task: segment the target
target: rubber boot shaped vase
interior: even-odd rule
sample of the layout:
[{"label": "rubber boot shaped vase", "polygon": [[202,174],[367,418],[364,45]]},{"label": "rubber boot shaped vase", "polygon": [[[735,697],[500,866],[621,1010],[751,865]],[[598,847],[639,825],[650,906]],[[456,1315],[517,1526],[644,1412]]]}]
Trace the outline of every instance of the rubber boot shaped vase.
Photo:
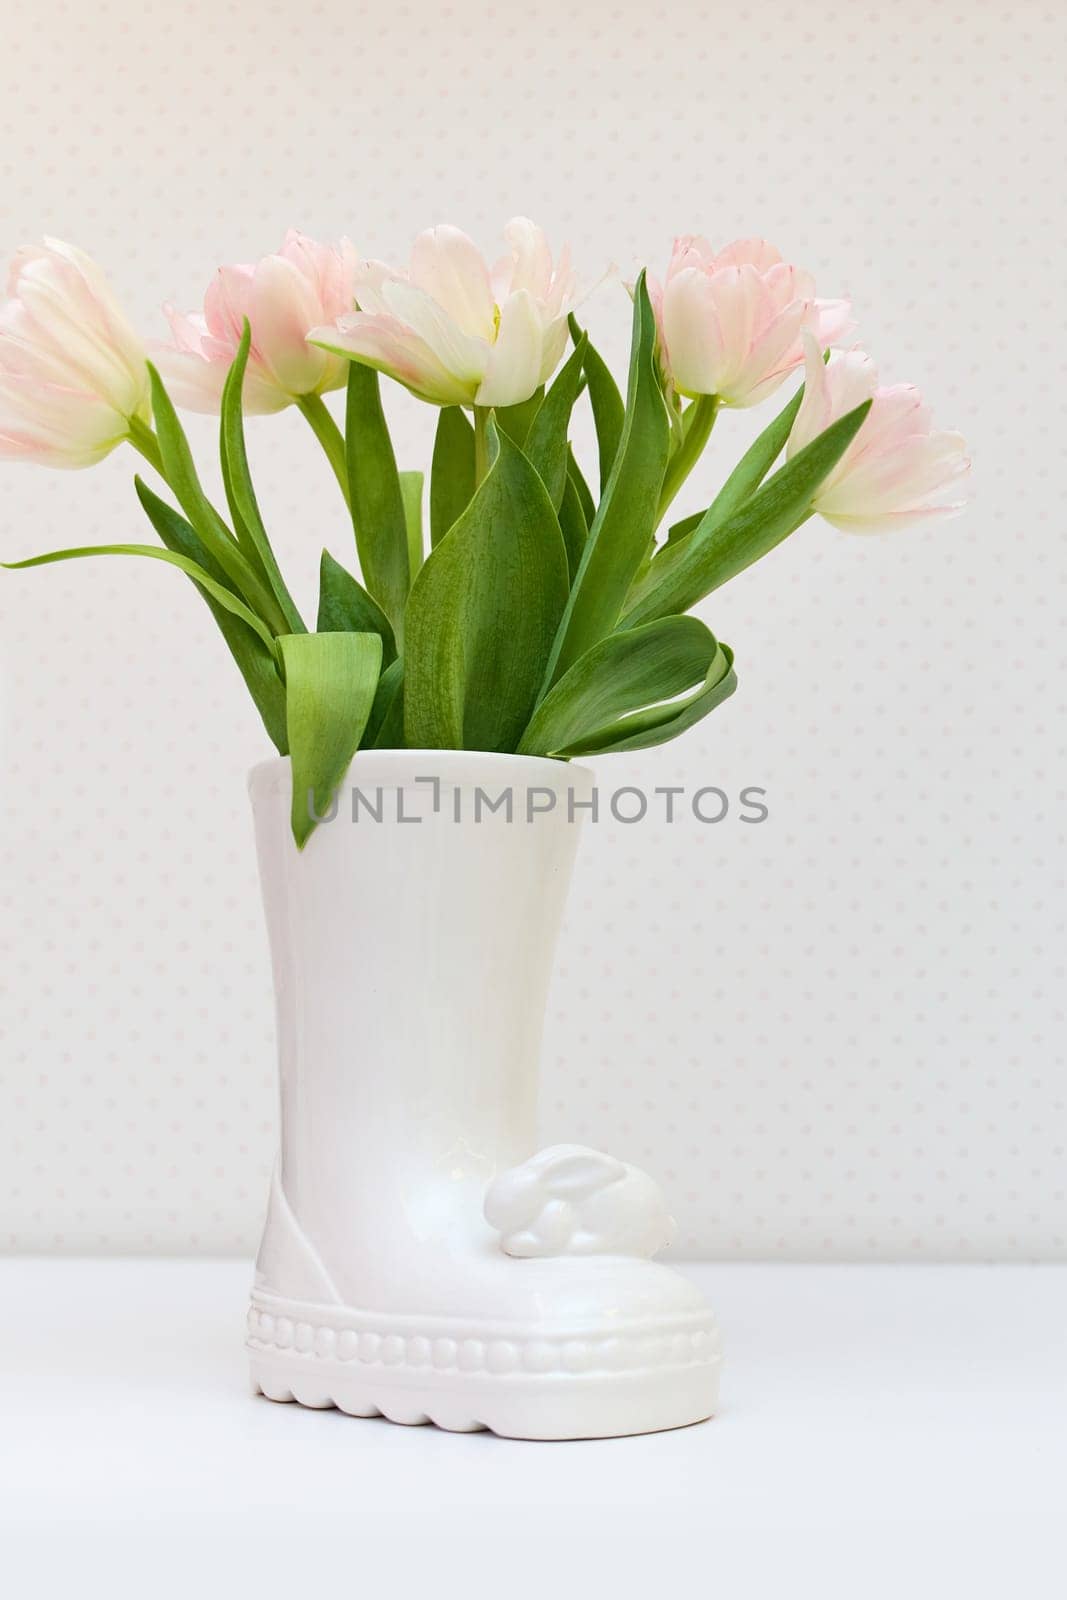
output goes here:
[{"label": "rubber boot shaped vase", "polygon": [[290,763],[276,759],[254,769],[250,782],[276,993],[281,1087],[281,1142],[249,1312],[247,1342],[254,1386],[269,1398],[457,1430],[487,1429],[515,1438],[556,1439],[630,1434],[685,1425],[712,1414],[720,1359],[714,1322],[694,1287],[650,1256],[667,1243],[672,1224],[657,1186],[639,1170],[596,1151],[561,1145],[535,1154],[538,1055],[553,954],[592,774],[552,760],[475,752],[400,751],[358,753],[339,792],[337,811],[298,853],[290,834]]}]

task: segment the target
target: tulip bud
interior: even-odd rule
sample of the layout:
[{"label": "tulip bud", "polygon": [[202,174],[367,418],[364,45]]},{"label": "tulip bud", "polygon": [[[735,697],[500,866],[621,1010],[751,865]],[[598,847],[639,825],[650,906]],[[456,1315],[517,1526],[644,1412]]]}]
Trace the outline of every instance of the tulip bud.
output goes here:
[{"label": "tulip bud", "polygon": [[676,240],[664,286],[649,285],[659,325],[662,363],[676,391],[688,396],[712,395],[728,406],[749,407],[768,397],[805,358],[800,336],[805,329],[813,333],[824,349],[852,326],[848,301],[816,299],[811,275],[783,261],[778,251],[761,239],[740,240],[717,253],[705,239],[687,235]]},{"label": "tulip bud", "polygon": [[64,468],[81,468],[97,462],[129,436],[131,421],[147,424],[150,417],[149,383],[142,344],[122,313],[96,264],[80,251],[53,239],[16,255],[9,274],[8,297],[0,306],[0,456]]},{"label": "tulip bud", "polygon": [[154,359],[176,403],[196,412],[218,412],[228,371],[238,350],[246,317],[251,327],[251,347],[242,391],[243,407],[247,414],[277,412],[299,399],[342,387],[347,380],[347,363],[307,344],[309,330],[352,309],[356,254],[347,240],[330,247],[290,229],[279,252],[253,263],[222,266],[205,294],[203,314],[183,314],[165,307],[175,344],[153,350]]},{"label": "tulip bud", "polygon": [[378,261],[361,261],[356,277],[357,312],[341,318],[335,327],[317,327],[310,336],[315,345],[389,374],[426,401],[445,406],[505,407],[525,401],[551,376],[563,353],[567,338],[567,314],[574,302],[575,282],[565,247],[555,267],[543,232],[527,219],[517,218],[504,231],[512,252],[491,270],[471,240],[457,228],[442,226],[426,231],[415,240],[408,272],[395,271]]},{"label": "tulip bud", "polygon": [[881,532],[915,521],[959,513],[965,502],[945,500],[946,491],[969,467],[962,435],[951,431],[933,432],[931,415],[918,390],[907,383],[878,388],[876,368],[870,357],[858,349],[833,355],[826,365],[816,340],[805,334],[806,378],[804,396],[787,445],[790,457],[842,416],[870,397],[873,405],[857,435],[819,489],[813,508],[834,526],[849,532]]}]

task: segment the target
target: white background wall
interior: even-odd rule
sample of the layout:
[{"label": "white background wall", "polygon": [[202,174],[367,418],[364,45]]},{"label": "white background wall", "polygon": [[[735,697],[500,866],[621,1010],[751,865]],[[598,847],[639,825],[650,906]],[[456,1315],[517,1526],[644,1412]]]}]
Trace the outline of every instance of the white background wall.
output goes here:
[{"label": "white background wall", "polygon": [[[664,263],[673,232],[763,233],[816,273],[823,293],[849,292],[887,380],[913,379],[974,444],[974,507],[966,519],[886,540],[851,540],[815,523],[701,609],[737,650],[741,691],[679,744],[599,763],[601,783],[762,785],[770,792],[767,824],[601,826],[587,835],[548,1022],[544,1134],[603,1145],[658,1172],[682,1221],[682,1253],[803,1257],[1061,1257],[1065,1252],[1061,834],[1064,401],[1062,80],[1067,13],[1053,3],[737,4],[652,0],[525,7],[317,0],[103,0],[92,7],[41,0],[7,20],[0,101],[0,246],[54,232],[97,254],[147,333],[161,332],[160,301],[196,305],[215,264],[275,249],[287,224],[396,257],[422,225],[454,219],[491,247],[505,218],[522,210],[574,244],[583,271]],[[271,1006],[242,775],[266,750],[253,710],[198,598],[172,570],[112,561],[0,577],[0,1246],[21,1249],[245,1250],[254,1244],[274,1138]],[[3,468],[0,557],[67,544],[144,538],[126,455],[82,476]],[[298,415],[257,423],[250,444],[276,545],[309,607],[320,544],[350,550],[340,500]],[[597,342],[621,363],[629,313],[618,285],[605,285],[586,308]],[[728,416],[682,510],[702,503],[751,428]],[[431,413],[399,394],[393,407],[403,466],[426,459]]]}]

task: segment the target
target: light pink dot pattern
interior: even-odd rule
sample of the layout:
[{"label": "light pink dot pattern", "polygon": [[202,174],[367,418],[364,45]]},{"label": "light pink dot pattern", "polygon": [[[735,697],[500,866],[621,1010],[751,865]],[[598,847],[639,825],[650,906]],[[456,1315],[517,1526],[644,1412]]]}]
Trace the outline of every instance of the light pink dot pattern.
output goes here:
[{"label": "light pink dot pattern", "polygon": [[[681,1254],[813,1258],[1061,1257],[1065,1254],[1063,1020],[1063,487],[1067,446],[1062,105],[1067,12],[1045,0],[900,0],[890,7],[819,0],[763,6],[654,0],[503,5],[252,0],[41,0],[8,18],[0,115],[0,212],[4,253],[44,232],[75,240],[98,257],[147,333],[162,334],[161,301],[196,306],[214,266],[273,249],[288,224],[397,257],[420,226],[449,218],[492,247],[507,216],[522,210],[574,245],[584,274],[664,265],[674,231],[766,235],[816,273],[822,292],[854,296],[863,335],[888,381],[912,379],[974,446],[974,507],[966,519],[886,540],[852,540],[814,524],[701,609],[737,652],[741,689],[725,709],[669,749],[599,763],[601,783],[767,788],[769,822],[600,824],[584,844],[547,1026],[544,1136],[601,1145],[658,1173],[679,1219]],[[178,574],[146,564],[103,562],[0,577],[0,1249],[230,1251],[255,1244],[275,1137],[271,997],[243,782],[265,741],[209,617]],[[344,511],[301,418],[291,414],[254,424],[250,445],[267,519],[300,601],[310,610],[320,545],[349,554]],[[77,477],[4,469],[0,558],[73,543],[144,538],[127,455]],[[678,513],[697,508],[765,415],[726,418]],[[622,289],[607,282],[582,313],[620,371],[629,317]],[[428,461],[431,411],[392,394],[401,465]],[[214,425],[194,418],[193,440],[210,454]]]}]

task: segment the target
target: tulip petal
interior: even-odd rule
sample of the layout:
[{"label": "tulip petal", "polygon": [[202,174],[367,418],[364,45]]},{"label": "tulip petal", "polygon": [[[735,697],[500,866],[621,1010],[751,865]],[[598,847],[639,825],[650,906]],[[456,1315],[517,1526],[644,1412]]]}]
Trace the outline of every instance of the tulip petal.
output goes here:
[{"label": "tulip petal", "polygon": [[69,263],[76,272],[83,292],[81,302],[83,311],[97,323],[108,345],[119,352],[123,364],[140,378],[143,374],[144,359],[142,342],[133,329],[99,266],[85,252],[53,238],[45,237],[44,244],[47,250],[60,259]]},{"label": "tulip petal", "polygon": [[930,413],[913,385],[877,386],[877,373],[869,357],[857,350],[835,355],[826,366],[811,330],[805,330],[806,384],[804,398],[786,450],[791,457],[830,423],[869,396],[872,405],[864,424],[832,472],[824,480],[815,496],[814,509],[834,526],[848,532],[875,533],[931,518],[956,514],[963,502],[946,502],[946,492],[969,468],[963,439],[957,432],[932,432]]},{"label": "tulip petal", "polygon": [[[137,411],[143,403],[148,386],[141,347],[129,329],[119,342],[111,335],[109,319],[95,303],[84,280],[72,270],[59,271],[56,263],[39,256],[28,263],[18,277],[18,299],[24,311],[26,338],[44,354],[55,354],[69,373],[76,374],[88,388],[105,390],[128,415]],[[137,352],[131,363],[130,348]]]},{"label": "tulip petal", "polygon": [[236,349],[242,336],[244,320],[249,316],[254,266],[238,264],[222,266],[217,271],[205,294],[204,313],[208,331],[215,338]]},{"label": "tulip petal", "polygon": [[489,346],[488,340],[468,335],[429,294],[412,284],[393,278],[383,283],[381,293],[390,317],[406,325],[433,353],[440,364],[464,385],[479,383],[485,368]]},{"label": "tulip petal", "polygon": [[358,312],[343,318],[335,325],[312,329],[308,337],[317,346],[374,368],[396,379],[422,398],[439,405],[471,405],[477,384],[461,381],[446,368],[435,353],[415,332],[396,317]]},{"label": "tulip petal", "polygon": [[716,394],[724,369],[723,339],[708,275],[691,266],[678,272],[664,287],[662,305],[662,326],[674,383],[681,392],[689,395]]},{"label": "tulip petal", "polygon": [[353,281],[357,311],[377,315],[390,315],[389,310],[382,292],[386,281],[403,281],[403,275],[396,272],[385,263],[376,260],[369,259],[358,262]]},{"label": "tulip petal", "polygon": [[898,443],[894,449],[885,453],[868,452],[859,457],[846,475],[824,489],[819,498],[819,511],[826,517],[860,515],[867,517],[922,515],[939,507],[946,488],[969,469],[963,440],[959,433],[945,433],[915,435]]},{"label": "tulip petal", "polygon": [[568,321],[566,315],[561,315],[542,329],[542,345],[541,362],[537,387],[548,382],[559,363],[566,348],[568,336]]},{"label": "tulip petal", "polygon": [[[570,247],[565,243],[561,248],[558,259],[543,300],[545,314],[551,318],[562,317],[578,303],[577,292],[577,278],[571,266]],[[598,283],[609,277],[613,269],[609,267],[605,269]],[[592,290],[587,289],[583,298]]]},{"label": "tulip petal", "polygon": [[812,308],[811,328],[818,344],[823,350],[835,344],[855,329],[856,324],[853,316],[851,302],[846,299],[821,299],[815,298]]},{"label": "tulip petal", "polygon": [[723,268],[749,266],[762,276],[783,262],[779,251],[767,241],[761,238],[746,238],[734,241],[723,248],[713,257],[716,270]]},{"label": "tulip petal", "polygon": [[502,300],[508,294],[522,290],[528,291],[535,299],[543,300],[548,297],[552,284],[553,273],[551,253],[544,232],[526,217],[517,217],[508,222],[503,234],[511,248],[512,256],[503,258],[494,269],[492,281],[498,297]]},{"label": "tulip petal", "polygon": [[181,350],[196,354],[201,352],[204,341],[208,334],[206,321],[202,314],[196,313],[182,314],[171,303],[166,303],[163,308],[170,327],[175,346]]},{"label": "tulip petal", "polygon": [[809,306],[803,301],[795,301],[777,316],[754,341],[732,381],[722,390],[722,398],[727,403],[742,407],[754,405],[774,391],[803,359],[803,349],[798,338]]},{"label": "tulip petal", "polygon": [[503,407],[518,404],[530,397],[542,381],[542,322],[535,299],[527,290],[519,290],[508,297],[501,307],[499,328],[495,344],[491,348],[483,378],[476,397],[477,405],[489,407]]},{"label": "tulip petal", "polygon": [[331,320],[354,310],[353,279],[357,261],[356,253],[348,240],[343,238],[336,246],[325,245],[294,229],[288,229],[278,257],[292,264],[308,284],[317,308],[310,325],[322,319]]},{"label": "tulip petal", "polygon": [[966,502],[962,500],[934,506],[927,505],[874,514],[825,513],[820,503],[818,511],[827,523],[842,532],[863,535],[896,532],[924,523],[959,516],[966,508]]},{"label": "tulip petal", "polygon": [[[877,383],[877,372],[869,356],[858,350],[847,352],[833,361],[829,367],[824,363],[821,351],[810,331],[805,330],[802,337],[805,354],[805,389],[803,401],[787,445],[787,456],[794,455],[828,427],[834,419],[847,413],[873,394]],[[841,460],[847,460],[853,455],[871,422],[870,414],[863,429]],[[840,462],[834,472],[842,470]]]},{"label": "tulip petal", "polygon": [[735,393],[735,381],[758,330],[769,320],[772,311],[770,298],[755,267],[745,264],[715,271],[707,280],[711,297],[714,304],[723,346],[722,365],[717,393]]},{"label": "tulip petal", "polygon": [[780,262],[771,266],[761,277],[763,283],[776,310],[780,312],[798,301],[810,303],[815,299],[815,287],[812,275],[791,264]]},{"label": "tulip petal", "polygon": [[[914,385],[900,384],[879,388],[879,406],[864,441],[864,454],[884,452],[892,449],[898,444],[918,434],[928,434],[932,427],[931,413],[918,389]],[[840,357],[831,367],[834,372],[839,364]]]},{"label": "tulip petal", "polygon": [[667,270],[666,281],[670,281],[679,272],[688,268],[705,269],[711,266],[715,259],[715,252],[709,241],[701,236],[683,235],[675,239],[672,254],[672,258]]},{"label": "tulip petal", "polygon": [[[227,359],[206,360],[199,355],[158,344],[150,346],[152,358],[176,406],[202,414],[217,414],[230,363]],[[247,415],[274,414],[288,406],[291,397],[257,371],[250,368],[246,371],[242,393],[242,408]]]},{"label": "tulip petal", "polygon": [[264,258],[256,267],[249,296],[249,320],[253,333],[253,346],[262,365],[284,394],[295,395],[316,393],[325,374],[326,358],[320,351],[308,345],[306,336],[321,314],[321,298],[314,286],[291,261],[277,255]]},{"label": "tulip petal", "polygon": [[354,287],[358,313],[339,318],[333,330],[321,324],[310,335],[316,345],[387,372],[425,399],[443,405],[506,406],[523,402],[549,377],[562,357],[567,338],[566,315],[573,297],[574,281],[566,248],[554,268],[543,232],[527,219],[515,218],[505,230],[512,252],[491,276],[471,240],[457,228],[441,226],[417,237],[407,275],[377,260],[361,260],[354,272]]},{"label": "tulip petal", "polygon": [[798,337],[801,327],[810,327],[823,348],[851,327],[848,302],[816,300],[812,275],[783,260],[779,252],[764,239],[739,239],[716,253],[706,239],[694,236],[676,237],[665,281],[661,327],[662,355],[668,379],[685,395],[715,394],[734,407],[749,407],[767,397],[804,358]]},{"label": "tulip petal", "polygon": [[147,371],[143,347],[113,297],[98,267],[80,251],[54,240],[17,254],[8,279],[12,297],[0,307],[0,454],[8,458],[37,461],[61,467],[82,467],[100,459],[128,436],[131,418],[147,419],[150,413]]},{"label": "tulip petal", "polygon": [[246,415],[277,412],[301,397],[344,386],[348,366],[309,347],[307,333],[352,310],[355,303],[353,286],[357,263],[351,244],[324,245],[290,228],[280,251],[254,264],[225,265],[218,270],[205,295],[203,313],[184,315],[166,306],[174,346],[157,352],[157,365],[180,405],[200,412],[217,412],[226,378],[240,346],[246,318],[250,326],[252,341],[242,389],[242,406]]},{"label": "tulip petal", "polygon": [[5,374],[0,377],[0,416],[11,419],[8,424],[0,420],[0,427],[8,436],[50,451],[90,455],[94,460],[106,454],[127,436],[127,421],[107,400],[94,394],[24,377]]},{"label": "tulip petal", "polygon": [[[467,235],[455,227],[440,226],[425,231],[416,238],[411,255],[410,282],[441,309],[463,335],[490,341],[494,330],[494,298],[488,270],[480,253]],[[393,304],[389,308],[402,315]]]}]

